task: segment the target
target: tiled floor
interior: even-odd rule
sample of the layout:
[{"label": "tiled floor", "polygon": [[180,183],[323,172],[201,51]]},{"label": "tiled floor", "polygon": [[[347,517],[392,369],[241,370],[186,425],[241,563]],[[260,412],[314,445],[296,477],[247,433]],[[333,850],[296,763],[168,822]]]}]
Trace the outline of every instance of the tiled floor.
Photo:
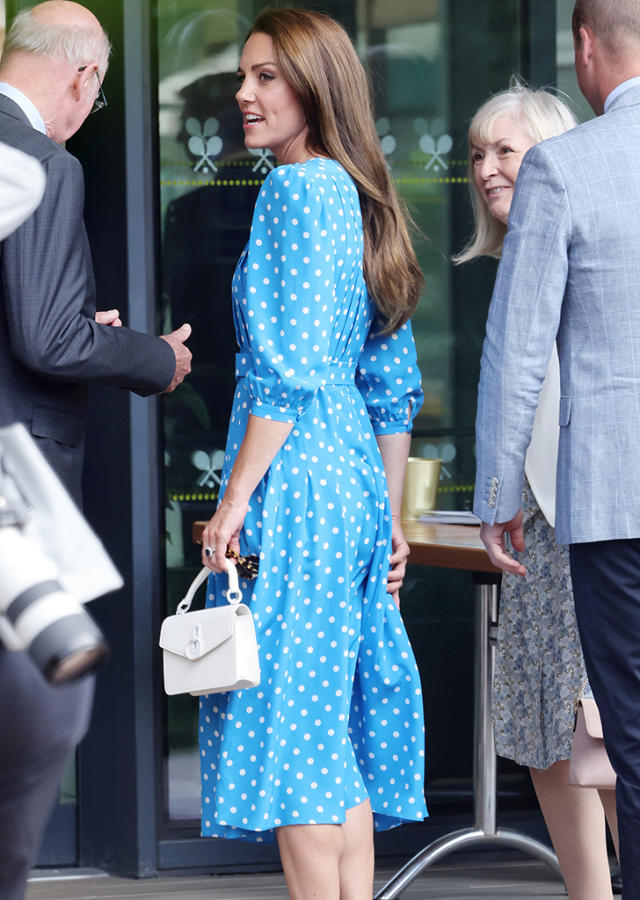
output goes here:
[{"label": "tiled floor", "polygon": [[[26,900],[132,900],[165,900],[169,898],[192,900],[285,900],[287,895],[282,875],[278,873],[216,876],[168,877],[140,880],[115,878],[97,874],[75,878],[52,877],[52,873],[36,872],[29,885]],[[465,860],[457,863],[451,859],[435,865],[421,874],[402,894],[402,900],[467,900],[471,897],[481,900],[497,900],[503,898],[526,900],[543,897],[567,899],[563,884],[553,872],[543,864],[527,860],[519,861]],[[393,875],[393,870],[381,870],[376,877],[377,890]]]}]

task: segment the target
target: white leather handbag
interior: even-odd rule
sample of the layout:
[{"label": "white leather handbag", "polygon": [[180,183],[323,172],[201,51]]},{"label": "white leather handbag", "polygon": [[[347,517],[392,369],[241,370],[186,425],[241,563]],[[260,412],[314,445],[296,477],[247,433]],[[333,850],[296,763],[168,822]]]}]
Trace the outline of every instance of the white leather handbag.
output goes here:
[{"label": "white leather handbag", "polygon": [[167,695],[189,693],[195,696],[254,687],[260,683],[260,669],[257,643],[252,614],[247,606],[241,603],[242,598],[235,565],[227,558],[226,562],[230,588],[225,593],[228,604],[190,612],[191,602],[200,585],[205,582],[211,570],[203,567],[178,605],[176,614],[165,618],[162,624],[159,643],[163,650],[164,685]]}]

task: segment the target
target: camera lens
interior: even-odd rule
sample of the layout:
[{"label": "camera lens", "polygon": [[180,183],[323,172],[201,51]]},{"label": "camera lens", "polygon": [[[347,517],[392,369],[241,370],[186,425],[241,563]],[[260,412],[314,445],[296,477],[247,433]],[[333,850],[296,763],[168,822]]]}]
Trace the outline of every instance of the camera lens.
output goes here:
[{"label": "camera lens", "polygon": [[77,679],[95,670],[107,656],[109,651],[108,645],[92,618],[82,607],[77,615],[68,616],[53,623],[41,631],[33,640],[28,648],[29,655],[48,681],[55,684],[60,684]]},{"label": "camera lens", "polygon": [[0,610],[11,633],[12,649],[25,649],[46,679],[53,683],[59,684],[76,679],[94,670],[108,654],[108,645],[100,630],[82,603],[68,593],[59,582],[54,565],[40,552],[38,547],[27,541],[15,527],[0,528]]}]

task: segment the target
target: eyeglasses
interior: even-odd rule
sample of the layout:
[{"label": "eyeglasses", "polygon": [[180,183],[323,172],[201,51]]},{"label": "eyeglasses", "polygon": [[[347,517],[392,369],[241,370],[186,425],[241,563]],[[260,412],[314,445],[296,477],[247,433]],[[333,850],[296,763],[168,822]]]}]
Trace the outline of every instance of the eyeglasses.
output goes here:
[{"label": "eyeglasses", "polygon": [[[94,73],[98,81],[99,88],[98,93],[95,99],[92,107],[89,113],[91,115],[104,108],[108,105],[97,70]],[[86,70],[87,66],[83,66],[78,69],[79,72]]]}]

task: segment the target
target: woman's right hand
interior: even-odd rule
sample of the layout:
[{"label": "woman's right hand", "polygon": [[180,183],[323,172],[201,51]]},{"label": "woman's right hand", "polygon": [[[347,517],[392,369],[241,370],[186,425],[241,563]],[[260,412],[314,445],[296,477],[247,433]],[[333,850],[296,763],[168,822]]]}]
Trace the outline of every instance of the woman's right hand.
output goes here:
[{"label": "woman's right hand", "polygon": [[[222,500],[215,514],[205,527],[202,534],[202,564],[210,568],[215,572],[226,571],[225,555],[227,547],[240,552],[239,535],[244,523],[248,508],[248,502],[240,502],[232,500],[225,495]],[[208,549],[214,552],[210,555],[206,554]]]},{"label": "woman's right hand", "polygon": [[392,553],[390,561],[390,569],[387,580],[387,592],[391,595],[394,602],[399,609],[400,601],[399,592],[402,586],[406,570],[406,566],[409,555],[409,546],[406,540],[399,520],[394,516],[392,519]]}]

